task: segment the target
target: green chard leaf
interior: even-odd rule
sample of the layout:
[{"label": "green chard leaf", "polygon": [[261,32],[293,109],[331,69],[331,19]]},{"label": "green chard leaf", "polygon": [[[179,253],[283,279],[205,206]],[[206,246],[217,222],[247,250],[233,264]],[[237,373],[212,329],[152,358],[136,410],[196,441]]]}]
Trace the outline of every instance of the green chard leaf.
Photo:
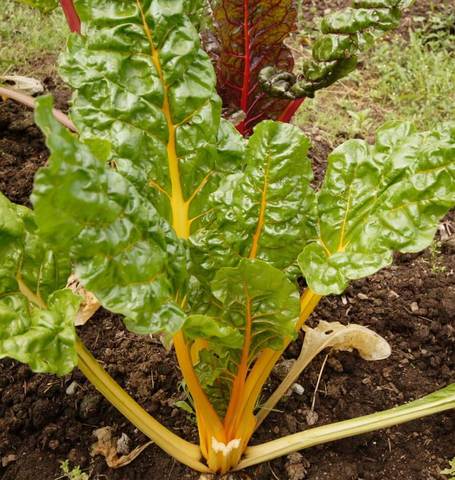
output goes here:
[{"label": "green chard leaf", "polygon": [[376,144],[372,146],[361,140],[351,140],[336,149],[329,157],[326,177],[318,198],[318,237],[307,245],[299,257],[299,264],[309,286],[317,293],[323,295],[341,293],[347,286],[349,281],[367,276],[392,263],[392,252],[417,252],[431,245],[439,221],[455,203],[455,128],[453,124],[432,132],[416,133],[413,127],[406,123],[391,123],[378,130]]},{"label": "green chard leaf", "polygon": [[299,294],[297,289],[282,272],[263,261],[251,259],[242,259],[236,267],[220,269],[211,284],[212,293],[221,306],[218,316],[194,315],[188,318],[184,325],[184,332],[190,341],[203,340],[206,344],[199,353],[196,367],[201,383],[220,414],[224,414],[230,394],[232,381],[236,373],[243,349],[247,349],[249,363],[264,348],[281,349],[285,338],[295,336],[295,323],[299,314]]},{"label": "green chard leaf", "polygon": [[206,53],[201,49],[199,35],[192,22],[200,4],[184,0],[143,0],[114,2],[106,0],[76,0],[75,4],[83,25],[83,34],[70,37],[68,50],[61,58],[61,75],[75,90],[71,115],[79,132],[79,140],[65,132],[50,118],[49,105],[41,104],[37,119],[47,136],[52,156],[49,167],[38,172],[34,196],[39,225],[44,234],[70,250],[77,274],[82,283],[108,310],[125,315],[127,328],[139,333],[165,332],[172,335],[180,328],[185,317],[181,306],[188,292],[187,256],[186,239],[196,230],[208,211],[208,197],[218,186],[221,178],[232,172],[244,155],[243,140],[229,123],[221,119],[221,102],[216,92],[216,81],[212,65]]},{"label": "green chard leaf", "polygon": [[366,8],[359,8],[357,5],[357,8],[348,8],[340,12],[335,12],[325,17],[321,23],[321,32],[324,34],[330,33],[343,34],[354,34],[369,28],[375,28],[386,31],[398,27],[401,17],[401,11],[397,8],[390,7],[384,8],[377,8],[373,5]]},{"label": "green chard leaf", "polygon": [[111,162],[119,173],[128,178],[170,223],[176,224],[176,203],[187,202],[185,215],[194,231],[200,215],[205,214],[208,194],[217,188],[221,174],[232,170],[232,164],[218,147],[227,134],[225,120],[221,123],[221,101],[216,92],[216,79],[211,61],[201,47],[199,35],[191,20],[199,9],[201,1],[177,0],[171,2],[160,0],[137,0],[113,2],[109,0],[76,0],[76,7],[84,26],[84,35],[70,37],[67,52],[61,57],[60,74],[76,90],[71,115],[83,139],[94,137],[107,139],[112,143]]},{"label": "green chard leaf", "polygon": [[159,216],[151,203],[138,192],[134,185],[108,165],[110,146],[108,142],[94,139],[83,141],[79,140],[55,120],[52,114],[52,99],[48,97],[37,100],[36,121],[47,137],[47,143],[51,153],[48,165],[37,173],[32,198],[41,235],[63,249],[68,249],[75,264],[75,272],[81,282],[108,310],[125,315],[127,328],[139,333],[162,331],[173,333],[180,328],[184,314],[174,301],[179,291],[183,292],[186,280],[186,255],[185,250],[167,222]]},{"label": "green chard leaf", "polygon": [[307,156],[309,142],[300,129],[292,125],[269,121],[265,121],[258,125],[250,139],[246,150],[244,171],[228,176],[217,191],[211,195],[209,205],[212,210],[201,229],[191,237],[193,267],[195,274],[203,280],[209,280],[214,277],[216,271],[224,266],[235,266],[244,257],[257,258],[268,262],[278,269],[287,270],[292,266],[308,239],[315,235],[314,219],[315,205],[315,194],[309,183],[313,177],[310,161]]},{"label": "green chard leaf", "polygon": [[33,212],[27,208],[13,204],[0,193],[0,297],[0,358],[9,357],[28,364],[35,372],[45,372],[63,375],[71,371],[77,363],[75,348],[76,336],[74,322],[81,299],[65,288],[70,271],[70,261],[67,255],[53,252],[37,235]]}]

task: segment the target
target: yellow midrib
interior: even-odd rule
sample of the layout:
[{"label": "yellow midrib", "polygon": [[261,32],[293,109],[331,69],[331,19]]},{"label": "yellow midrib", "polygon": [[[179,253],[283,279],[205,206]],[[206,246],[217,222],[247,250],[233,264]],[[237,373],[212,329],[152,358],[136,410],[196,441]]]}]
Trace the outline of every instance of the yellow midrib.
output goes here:
[{"label": "yellow midrib", "polygon": [[169,87],[166,84],[158,52],[154,45],[152,33],[147,23],[144,11],[139,0],[135,0],[141,13],[144,30],[150,45],[152,62],[159,76],[164,92],[162,111],[166,121],[168,129],[167,156],[168,160],[169,175],[171,183],[171,190],[170,201],[172,213],[172,225],[176,233],[179,238],[188,239],[190,235],[190,231],[191,223],[189,217],[189,202],[186,202],[184,198],[180,175],[179,162],[176,149],[176,126],[173,122],[170,107],[168,91]]},{"label": "yellow midrib", "polygon": [[[172,225],[177,236],[183,239],[188,239],[190,235],[191,221],[189,217],[189,206],[194,197],[205,184],[206,178],[201,184],[189,200],[185,201],[181,182],[179,164],[176,148],[176,126],[172,119],[168,92],[169,86],[166,84],[158,52],[154,45],[152,33],[148,25],[140,0],[136,0],[142,19],[144,31],[150,44],[152,62],[159,76],[164,92],[162,111],[166,121],[168,129],[167,153],[169,173],[171,184],[171,193],[169,197],[172,213]],[[186,343],[183,332],[179,330],[174,336],[174,346],[180,367],[194,401],[198,408],[207,418],[209,422],[207,429],[200,426],[201,444],[210,444],[213,436],[219,441],[224,441],[224,432],[221,421],[206,396],[195,373],[191,360],[191,354]]]},{"label": "yellow midrib", "polygon": [[39,308],[44,310],[48,308],[46,304],[41,297],[38,291],[36,294],[27,286],[22,277],[19,271],[16,275],[16,280],[19,286],[19,290],[28,300]]},{"label": "yellow midrib", "polygon": [[267,207],[267,196],[269,184],[270,156],[266,164],[264,174],[264,180],[263,187],[261,195],[261,201],[257,227],[255,232],[253,236],[253,240],[251,250],[249,256],[250,259],[255,259],[259,248],[259,243],[265,223],[265,215]]},{"label": "yellow midrib", "polygon": [[245,387],[245,383],[248,372],[248,364],[252,340],[253,315],[251,309],[252,300],[248,292],[248,288],[245,282],[244,287],[246,303],[246,321],[244,339],[244,343],[242,349],[241,357],[236,376],[234,378],[230,401],[228,407],[224,421],[224,425],[228,441],[235,439],[235,431],[234,429],[239,412],[238,406],[243,402],[243,394]]}]

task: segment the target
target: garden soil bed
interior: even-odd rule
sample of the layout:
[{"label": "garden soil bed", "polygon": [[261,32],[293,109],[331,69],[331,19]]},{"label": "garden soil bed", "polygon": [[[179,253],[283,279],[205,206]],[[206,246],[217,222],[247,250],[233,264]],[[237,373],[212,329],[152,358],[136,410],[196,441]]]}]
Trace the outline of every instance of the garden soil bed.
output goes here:
[{"label": "garden soil bed", "polygon": [[[253,438],[256,443],[309,428],[389,408],[422,396],[455,381],[455,217],[452,213],[444,220],[437,246],[417,255],[398,255],[393,266],[365,280],[355,282],[342,297],[328,297],[323,300],[311,318],[311,322],[324,320],[367,325],[390,341],[393,352],[388,360],[372,363],[362,360],[354,353],[330,353],[316,397],[314,415],[309,412],[324,356],[320,355],[299,380],[304,389],[302,396],[293,393],[278,405],[279,412],[272,413]],[[135,480],[198,479],[199,475],[180,465],[154,445],[147,448],[133,463],[119,470],[109,469],[102,457],[92,458],[89,453],[94,430],[102,426],[112,426],[117,437],[127,433],[133,448],[148,441],[92,388],[78,370],[63,378],[34,374],[25,366],[10,360],[0,360],[0,480],[53,480],[61,476],[59,462],[66,459],[90,473],[90,480]],[[330,480],[445,480],[439,472],[455,454],[455,412],[437,415],[401,426],[310,449],[230,476],[231,479]],[[173,351],[167,352],[157,339],[137,336],[126,331],[119,317],[102,310],[78,331],[84,342],[108,371],[143,407],[167,426],[187,439],[197,443],[197,430],[193,419],[174,404],[185,396],[179,388],[180,377]],[[48,153],[30,112],[12,103],[0,101],[0,190],[15,202],[28,205],[34,172],[47,160]],[[328,146],[316,140],[312,152],[316,167],[316,178],[321,179]],[[58,99],[58,106],[64,108],[68,92],[47,79],[46,86]],[[299,355],[300,339],[285,352],[287,360]],[[269,392],[280,381],[275,373],[268,387]],[[72,393],[65,393],[71,384]]]}]

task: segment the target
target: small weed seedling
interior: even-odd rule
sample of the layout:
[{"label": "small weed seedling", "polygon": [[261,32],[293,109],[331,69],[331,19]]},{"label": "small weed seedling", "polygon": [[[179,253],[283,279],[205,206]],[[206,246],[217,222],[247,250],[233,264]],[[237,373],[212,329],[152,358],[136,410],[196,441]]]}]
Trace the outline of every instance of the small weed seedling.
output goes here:
[{"label": "small weed seedling", "polygon": [[61,462],[60,468],[63,474],[55,480],[65,479],[66,480],[89,480],[89,475],[83,472],[78,465],[73,468],[71,468],[69,464],[69,459]]},{"label": "small weed seedling", "polygon": [[455,458],[450,461],[449,462],[449,468],[445,469],[440,472],[443,476],[444,475],[448,476],[448,480],[455,480]]}]

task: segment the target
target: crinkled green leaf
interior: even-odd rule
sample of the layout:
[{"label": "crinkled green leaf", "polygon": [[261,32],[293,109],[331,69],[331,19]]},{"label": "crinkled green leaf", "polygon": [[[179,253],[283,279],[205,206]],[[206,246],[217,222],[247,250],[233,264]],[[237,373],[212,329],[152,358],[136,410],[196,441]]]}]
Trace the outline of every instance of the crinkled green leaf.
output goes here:
[{"label": "crinkled green leaf", "polygon": [[314,222],[315,194],[309,183],[313,177],[310,161],[307,156],[309,142],[300,129],[294,126],[271,121],[265,121],[258,125],[247,146],[244,171],[229,176],[211,197],[209,207],[213,209],[204,226],[191,239],[194,270],[201,279],[208,281],[222,266],[236,266],[242,257],[258,258],[268,262],[276,268],[285,270],[292,266],[307,240],[315,235]]},{"label": "crinkled green leaf", "polygon": [[[297,289],[282,272],[260,260],[242,259],[237,267],[220,269],[217,273],[211,285],[213,296],[222,304],[217,318],[201,315],[190,317],[183,328],[190,339],[203,339],[209,344],[199,354],[197,369],[201,383],[215,406],[222,415],[228,403],[221,403],[222,399],[229,400],[225,393],[230,391],[233,378],[236,373],[243,348],[247,348],[248,357],[251,362],[263,348],[281,349],[284,339],[295,335],[295,323],[299,313],[299,295]],[[251,340],[247,346],[247,333],[249,331]]]},{"label": "crinkled green leaf", "polygon": [[212,341],[228,348],[241,348],[243,343],[243,336],[235,327],[220,323],[218,318],[204,315],[190,315],[187,319],[184,325],[184,330],[187,337],[194,340],[200,338]]},{"label": "crinkled green leaf", "polygon": [[226,120],[222,119],[220,124],[220,128],[218,134],[218,141],[217,146],[220,156],[227,164],[225,170],[228,171],[230,166],[231,170],[233,165],[240,166],[244,160],[246,143],[233,124]]},{"label": "crinkled green leaf", "polygon": [[200,45],[199,35],[192,22],[200,7],[200,1],[180,0],[138,0],[113,2],[109,0],[76,0],[76,6],[84,25],[84,35],[70,37],[68,50],[61,59],[61,75],[76,90],[71,115],[83,138],[95,137],[108,139],[112,144],[112,163],[118,172],[130,180],[154,205],[158,212],[172,224],[180,213],[172,209],[172,201],[182,195],[183,200],[188,201],[188,219],[194,231],[198,223],[191,220],[204,214],[208,195],[216,188],[225,169],[232,171],[232,163],[223,157],[223,148],[218,148],[221,111],[221,101],[216,92],[216,80],[212,64]]},{"label": "crinkled green leaf", "polygon": [[295,336],[295,322],[299,313],[299,296],[296,286],[291,283],[281,271],[260,260],[242,259],[236,268],[223,268],[218,271],[211,285],[214,296],[222,303],[223,307],[221,318],[223,323],[244,330],[247,319],[251,319],[253,340],[252,345],[252,352],[260,345],[278,349],[282,347],[284,338]]},{"label": "crinkled green leaf", "polygon": [[33,212],[28,208],[14,204],[0,193],[0,256],[1,260],[0,267],[0,288],[2,293],[18,290],[17,277],[19,276],[29,289],[41,298],[44,303],[53,292],[65,286],[71,271],[71,266],[68,255],[63,252],[55,253],[36,233],[36,226]]},{"label": "crinkled green leaf", "polygon": [[194,367],[200,383],[214,408],[221,417],[225,415],[226,409],[230,399],[233,378],[238,360],[238,356],[235,356],[236,352],[233,352],[226,349],[217,351],[217,348],[211,347],[200,351],[198,362]]},{"label": "crinkled green leaf", "polygon": [[269,66],[262,69],[259,79],[263,89],[273,96],[292,99],[314,96],[316,91],[329,86],[350,73],[357,68],[359,53],[371,47],[383,33],[399,26],[402,15],[402,9],[408,8],[414,0],[354,0],[351,7],[330,13],[322,19],[320,26],[320,35],[312,43],[312,58],[302,63],[302,69],[297,76],[292,72],[283,70],[276,66]]},{"label": "crinkled green leaf", "polygon": [[37,101],[36,121],[47,136],[47,143],[51,153],[48,165],[37,173],[32,197],[41,234],[61,248],[68,249],[75,264],[75,273],[83,284],[108,310],[125,315],[128,328],[139,333],[162,331],[172,333],[180,328],[184,315],[174,300],[179,293],[184,294],[186,279],[186,255],[185,250],[167,222],[159,216],[152,204],[124,177],[108,166],[110,144],[104,140],[80,141],[56,121],[52,114],[52,99],[43,97]]},{"label": "crinkled green leaf", "polygon": [[74,319],[79,309],[80,299],[68,289],[61,289],[49,296],[46,308],[39,308],[33,305],[22,294],[10,294],[0,298],[0,358],[10,357],[29,365],[33,371],[63,375],[69,373],[77,364],[77,355],[75,349],[76,334],[74,324]]},{"label": "crinkled green leaf", "polygon": [[69,290],[64,288],[70,272],[70,261],[67,255],[53,252],[37,235],[33,212],[24,207],[13,204],[0,193],[0,358],[9,357],[28,364],[35,372],[55,373],[61,375],[68,373],[78,363],[75,348],[76,335],[74,321],[81,300]]},{"label": "crinkled green leaf", "polygon": [[376,144],[372,146],[361,140],[348,141],[330,154],[325,181],[318,197],[318,238],[305,247],[299,258],[300,266],[309,286],[318,294],[342,293],[349,281],[369,275],[391,263],[393,251],[416,252],[426,248],[432,241],[439,221],[455,203],[455,129],[453,124],[432,132],[416,133],[413,127],[406,123],[392,123],[378,131]]},{"label": "crinkled green leaf", "polygon": [[343,34],[353,34],[369,28],[378,28],[382,30],[387,30],[395,28],[399,25],[401,14],[400,9],[390,8],[376,8],[372,6],[369,8],[348,8],[340,12],[335,12],[325,17],[321,23],[321,32],[324,34],[330,33]]}]

